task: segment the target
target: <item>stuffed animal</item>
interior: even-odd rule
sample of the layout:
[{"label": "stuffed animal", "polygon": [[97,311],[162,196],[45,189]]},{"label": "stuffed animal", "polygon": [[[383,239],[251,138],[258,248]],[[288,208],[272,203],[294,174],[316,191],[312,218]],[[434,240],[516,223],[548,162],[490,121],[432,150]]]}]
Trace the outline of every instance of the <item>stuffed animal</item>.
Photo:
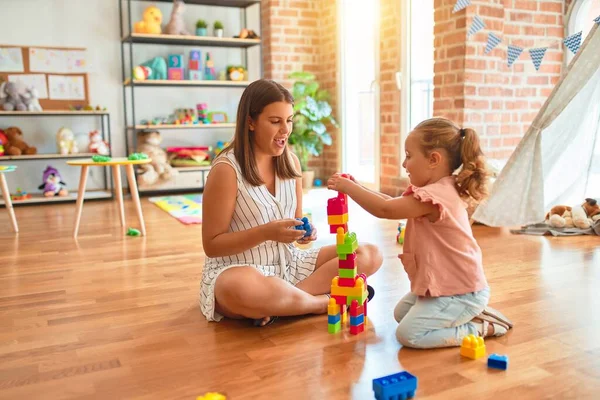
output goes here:
[{"label": "stuffed animal", "polygon": [[39,102],[39,94],[38,90],[34,87],[28,87],[25,91],[23,98],[28,111],[41,111],[43,110]]},{"label": "stuffed animal", "polygon": [[183,21],[184,4],[183,0],[173,0],[173,7],[170,19],[165,29],[165,34],[178,35],[191,35],[185,28],[184,19]]},{"label": "stuffed animal", "polygon": [[89,142],[88,149],[90,153],[94,153],[102,155],[106,155],[110,154],[110,150],[109,145],[106,141],[103,140],[101,135],[99,131],[95,130],[89,133]]},{"label": "stuffed animal", "polygon": [[179,173],[177,170],[172,168],[168,161],[167,153],[159,146],[162,140],[159,132],[154,130],[144,130],[137,133],[137,148],[136,152],[145,154],[153,161],[148,164],[140,165],[138,179],[138,185],[151,185],[157,182],[159,178],[164,180],[168,180]]},{"label": "stuffed animal", "polygon": [[[144,71],[145,79],[152,80],[167,80],[167,64],[165,58],[161,57],[155,57],[141,64],[142,67],[148,67],[148,71]],[[138,72],[134,70],[134,75]]]},{"label": "stuffed animal", "polygon": [[0,85],[0,97],[3,103],[2,106],[5,111],[26,111],[27,107],[23,100],[23,96],[17,84],[13,82],[5,82]]},{"label": "stuffed animal", "polygon": [[0,131],[0,156],[4,155],[5,151],[5,150],[4,146],[7,145],[8,141],[8,139],[3,130],[1,128]]},{"label": "stuffed animal", "polygon": [[163,18],[162,13],[156,6],[151,6],[146,8],[143,14],[143,20],[139,21],[134,24],[134,33],[158,34],[162,33],[161,23]]},{"label": "stuffed animal", "polygon": [[62,181],[62,178],[58,170],[51,166],[47,166],[43,173],[43,183],[37,188],[43,191],[44,196],[48,197],[59,196],[65,196],[69,193],[66,189],[66,183]]},{"label": "stuffed animal", "polygon": [[74,139],[74,135],[72,131],[68,128],[62,127],[58,132],[56,137],[58,149],[61,155],[73,154],[77,154],[79,151]]},{"label": "stuffed animal", "polygon": [[22,139],[23,135],[21,130],[17,127],[8,127],[5,132],[8,142],[5,146],[5,154],[10,156],[27,155],[32,155],[37,153],[37,147],[31,147]]},{"label": "stuffed animal", "polygon": [[596,221],[600,220],[600,206],[595,199],[587,198],[583,204],[572,207],[563,205],[554,206],[546,216],[546,223],[551,226],[561,228],[570,228],[574,227],[582,229],[589,229]]}]

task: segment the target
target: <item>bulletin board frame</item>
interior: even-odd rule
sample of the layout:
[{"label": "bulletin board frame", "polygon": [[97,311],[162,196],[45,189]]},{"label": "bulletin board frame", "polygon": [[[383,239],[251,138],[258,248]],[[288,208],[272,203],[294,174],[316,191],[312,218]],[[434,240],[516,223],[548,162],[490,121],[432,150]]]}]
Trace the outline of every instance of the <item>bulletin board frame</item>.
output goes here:
[{"label": "bulletin board frame", "polygon": [[66,72],[47,72],[31,71],[30,56],[30,49],[69,51],[86,51],[86,48],[70,47],[25,46],[10,45],[0,45],[0,48],[20,48],[23,62],[23,71],[20,72],[0,71],[0,82],[8,80],[8,75],[44,75],[48,94],[50,97],[49,78],[50,75],[56,76],[77,77],[83,77],[84,99],[75,100],[63,99],[53,99],[49,98],[43,99],[39,99],[39,103],[44,110],[68,110],[72,107],[84,107],[90,104],[89,101],[88,76],[88,72],[76,72],[70,73]]}]

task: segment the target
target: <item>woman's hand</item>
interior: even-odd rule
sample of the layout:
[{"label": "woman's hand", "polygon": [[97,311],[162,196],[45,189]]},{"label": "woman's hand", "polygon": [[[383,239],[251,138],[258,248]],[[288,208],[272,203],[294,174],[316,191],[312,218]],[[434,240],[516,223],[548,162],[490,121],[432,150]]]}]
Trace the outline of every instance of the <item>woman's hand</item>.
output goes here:
[{"label": "woman's hand", "polygon": [[316,227],[313,226],[315,225],[310,224],[311,228],[311,235],[306,237],[303,237],[296,242],[299,244],[307,244],[317,239],[317,231]]},{"label": "woman's hand", "polygon": [[297,230],[293,227],[304,223],[295,219],[283,219],[281,220],[275,220],[263,225],[265,240],[269,240],[284,243],[291,243],[300,239],[305,235],[306,231],[304,230]]},{"label": "woman's hand", "polygon": [[328,189],[337,191],[343,193],[347,193],[348,189],[352,186],[357,184],[353,177],[349,176],[350,178],[343,177],[341,174],[337,173],[332,176],[328,179],[327,185]]}]

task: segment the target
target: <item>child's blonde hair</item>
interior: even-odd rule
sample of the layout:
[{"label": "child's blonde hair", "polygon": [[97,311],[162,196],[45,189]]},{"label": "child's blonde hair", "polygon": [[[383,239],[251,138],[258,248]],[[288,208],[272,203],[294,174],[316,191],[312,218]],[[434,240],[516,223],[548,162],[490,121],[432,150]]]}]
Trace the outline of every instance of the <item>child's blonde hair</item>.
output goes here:
[{"label": "child's blonde hair", "polygon": [[450,120],[438,117],[426,120],[417,125],[413,131],[420,134],[420,142],[425,154],[429,155],[434,149],[444,149],[448,153],[451,172],[461,168],[456,179],[456,186],[460,196],[464,198],[470,197],[479,201],[488,195],[487,187],[489,174],[486,167],[485,158],[481,149],[479,138],[475,130],[468,128],[460,128]]}]

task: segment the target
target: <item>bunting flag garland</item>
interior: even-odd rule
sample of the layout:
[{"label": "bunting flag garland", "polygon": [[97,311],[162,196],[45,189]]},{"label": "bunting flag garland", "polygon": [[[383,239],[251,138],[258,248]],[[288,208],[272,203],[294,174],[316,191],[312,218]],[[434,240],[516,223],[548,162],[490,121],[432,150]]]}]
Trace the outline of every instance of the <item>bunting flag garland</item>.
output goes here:
[{"label": "bunting flag garland", "polygon": [[563,40],[564,43],[567,48],[574,54],[576,54],[581,44],[582,35],[582,31],[579,32],[568,37]]},{"label": "bunting flag garland", "polygon": [[471,26],[468,32],[467,37],[469,37],[472,35],[485,28],[485,24],[483,20],[478,16],[480,15],[475,15],[472,22]]},{"label": "bunting flag garland", "polygon": [[516,60],[520,55],[524,49],[517,46],[512,45],[508,45],[508,66],[510,67]]},{"label": "bunting flag garland", "polygon": [[471,4],[471,0],[457,0],[457,1],[453,9],[452,13],[456,13],[456,12],[461,10],[465,8],[469,5]]},{"label": "bunting flag garland", "polygon": [[501,42],[501,39],[493,33],[490,32],[488,35],[488,38],[485,50],[485,54],[489,53],[492,50]]},{"label": "bunting flag garland", "polygon": [[544,48],[537,48],[529,49],[530,56],[536,69],[536,71],[539,70],[541,63],[546,51],[547,51],[547,47],[542,47]]}]

